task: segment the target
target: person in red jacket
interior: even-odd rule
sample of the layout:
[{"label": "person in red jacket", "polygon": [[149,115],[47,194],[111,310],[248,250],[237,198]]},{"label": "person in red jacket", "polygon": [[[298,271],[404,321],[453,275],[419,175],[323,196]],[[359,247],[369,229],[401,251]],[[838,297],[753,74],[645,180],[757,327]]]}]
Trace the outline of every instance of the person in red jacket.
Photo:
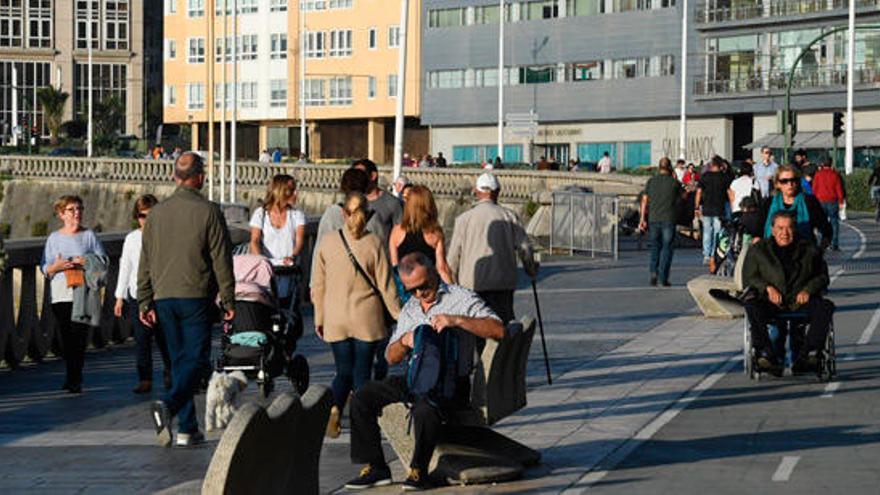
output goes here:
[{"label": "person in red jacket", "polygon": [[818,170],[813,177],[812,186],[814,196],[818,199],[822,206],[832,227],[831,249],[835,251],[839,251],[839,213],[845,202],[845,194],[839,173],[831,166],[831,162],[829,158],[824,158]]}]

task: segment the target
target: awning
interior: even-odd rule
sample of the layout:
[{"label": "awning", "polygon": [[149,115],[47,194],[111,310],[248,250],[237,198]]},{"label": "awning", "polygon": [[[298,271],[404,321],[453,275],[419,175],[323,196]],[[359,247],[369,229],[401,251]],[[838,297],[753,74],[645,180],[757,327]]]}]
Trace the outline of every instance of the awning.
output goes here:
[{"label": "awning", "polygon": [[[792,148],[817,149],[827,150],[834,147],[832,131],[799,131],[795,136]],[[880,147],[880,129],[873,129],[869,130],[856,130],[853,136],[854,148],[867,148]],[[768,133],[761,138],[742,147],[746,149],[754,149],[766,146],[773,148],[784,148],[784,136],[779,133]],[[845,144],[845,140],[842,135],[838,140],[838,146],[842,148]]]}]

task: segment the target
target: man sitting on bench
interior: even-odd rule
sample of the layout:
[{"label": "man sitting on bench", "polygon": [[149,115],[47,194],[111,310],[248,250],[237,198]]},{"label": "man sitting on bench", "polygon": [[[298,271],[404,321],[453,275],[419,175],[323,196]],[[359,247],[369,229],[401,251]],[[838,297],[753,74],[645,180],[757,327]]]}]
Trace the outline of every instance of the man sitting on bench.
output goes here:
[{"label": "man sitting on bench", "polygon": [[781,376],[784,366],[784,356],[774,355],[767,327],[779,314],[792,311],[803,312],[810,323],[805,345],[801,348],[792,365],[792,373],[798,374],[816,370],[819,353],[824,347],[834,309],[833,303],[822,297],[822,293],[829,285],[828,269],[821,252],[811,240],[796,238],[796,217],[788,212],[777,212],[772,219],[772,237],[763,239],[749,249],[745,262],[743,276],[744,284],[752,291],[752,297],[746,297],[745,310],[749,322],[752,342],[757,354],[757,364],[760,369]]},{"label": "man sitting on bench", "polygon": [[[441,335],[445,332],[456,332],[457,348],[457,369],[453,402],[466,402],[469,395],[469,378],[474,360],[476,337],[500,340],[505,336],[505,329],[500,319],[475,292],[459,286],[442,283],[432,262],[422,253],[416,252],[403,257],[398,267],[402,283],[413,295],[401,310],[396,329],[389,342],[386,352],[387,362],[392,365],[402,362],[415,346],[415,331],[432,331]],[[385,406],[399,402],[411,404],[411,426],[415,442],[409,473],[402,487],[406,490],[419,490],[429,487],[427,472],[442,424],[443,405],[425,396],[417,396],[409,389],[407,376],[388,376],[385,380],[368,382],[352,395],[350,410],[351,422],[351,456],[353,462],[367,464],[361,471],[360,476],[345,485],[346,489],[355,490],[391,484],[391,474],[383,455],[378,418]],[[445,360],[449,354],[440,353],[440,359]]]}]

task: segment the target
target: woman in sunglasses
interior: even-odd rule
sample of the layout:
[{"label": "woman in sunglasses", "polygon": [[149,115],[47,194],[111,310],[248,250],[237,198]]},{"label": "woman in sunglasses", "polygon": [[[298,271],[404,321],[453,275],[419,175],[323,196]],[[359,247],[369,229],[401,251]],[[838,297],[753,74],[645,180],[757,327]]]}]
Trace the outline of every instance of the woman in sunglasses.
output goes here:
[{"label": "woman in sunglasses", "polygon": [[72,321],[74,288],[84,285],[85,256],[89,254],[106,255],[103,246],[93,231],[83,226],[83,200],[78,196],[66,195],[59,198],[54,204],[54,211],[62,223],[62,227],[50,234],[47,239],[41,264],[41,269],[49,282],[52,310],[61,338],[63,356],[66,366],[66,377],[62,389],[77,394],[82,392],[82,373],[89,330],[87,323]]},{"label": "woman in sunglasses", "polygon": [[797,168],[789,164],[778,166],[775,176],[775,186],[778,192],[770,198],[767,207],[766,218],[764,230],[764,238],[772,236],[772,219],[776,213],[782,211],[790,213],[796,217],[796,229],[798,238],[810,240],[816,243],[815,230],[819,230],[822,237],[821,247],[824,249],[830,243],[832,228],[818,200],[813,196],[805,193],[800,189],[801,177]]},{"label": "woman in sunglasses", "polygon": [[126,236],[123,247],[117,284],[115,291],[116,301],[114,311],[115,317],[122,317],[124,313],[132,325],[137,351],[137,369],[139,381],[133,392],[137,394],[149,393],[152,388],[153,369],[152,362],[152,341],[154,337],[164,364],[163,384],[166,390],[171,387],[171,366],[169,354],[162,330],[158,325],[147,327],[140,321],[137,302],[137,276],[142,243],[142,232],[150,210],[159,202],[154,195],[147,194],[138,198],[134,205],[132,215],[138,226]]}]

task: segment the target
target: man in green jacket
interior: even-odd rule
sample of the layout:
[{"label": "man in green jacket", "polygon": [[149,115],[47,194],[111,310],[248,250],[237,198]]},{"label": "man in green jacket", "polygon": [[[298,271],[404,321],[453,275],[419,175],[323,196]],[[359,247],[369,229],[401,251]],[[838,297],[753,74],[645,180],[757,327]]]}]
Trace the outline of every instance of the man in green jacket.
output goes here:
[{"label": "man in green jacket", "polygon": [[218,205],[207,200],[199,192],[205,181],[203,160],[197,153],[186,152],[175,161],[174,179],[178,187],[172,195],[153,208],[144,227],[138,274],[138,300],[141,322],[150,327],[158,321],[163,329],[172,359],[172,388],[162,400],[153,402],[151,412],[160,445],[168,447],[172,442],[170,426],[172,417],[176,415],[179,420],[177,446],[191,446],[202,442],[204,438],[198,429],[193,399],[206,364],[210,361],[211,332],[214,300],[218,294],[226,321],[234,318],[234,280],[230,237],[223,214]]},{"label": "man in green jacket", "polygon": [[809,327],[804,344],[798,353],[792,365],[792,373],[800,373],[815,370],[818,353],[824,346],[834,309],[833,303],[822,297],[822,293],[829,285],[828,269],[821,252],[810,240],[796,239],[795,217],[787,212],[777,212],[772,219],[772,237],[763,239],[748,250],[743,273],[745,285],[753,290],[755,297],[747,298],[745,309],[749,320],[752,342],[758,355],[757,365],[762,369],[780,375],[782,371],[782,357],[774,354],[767,328],[777,315],[784,312],[798,311],[806,313],[809,321]]}]

